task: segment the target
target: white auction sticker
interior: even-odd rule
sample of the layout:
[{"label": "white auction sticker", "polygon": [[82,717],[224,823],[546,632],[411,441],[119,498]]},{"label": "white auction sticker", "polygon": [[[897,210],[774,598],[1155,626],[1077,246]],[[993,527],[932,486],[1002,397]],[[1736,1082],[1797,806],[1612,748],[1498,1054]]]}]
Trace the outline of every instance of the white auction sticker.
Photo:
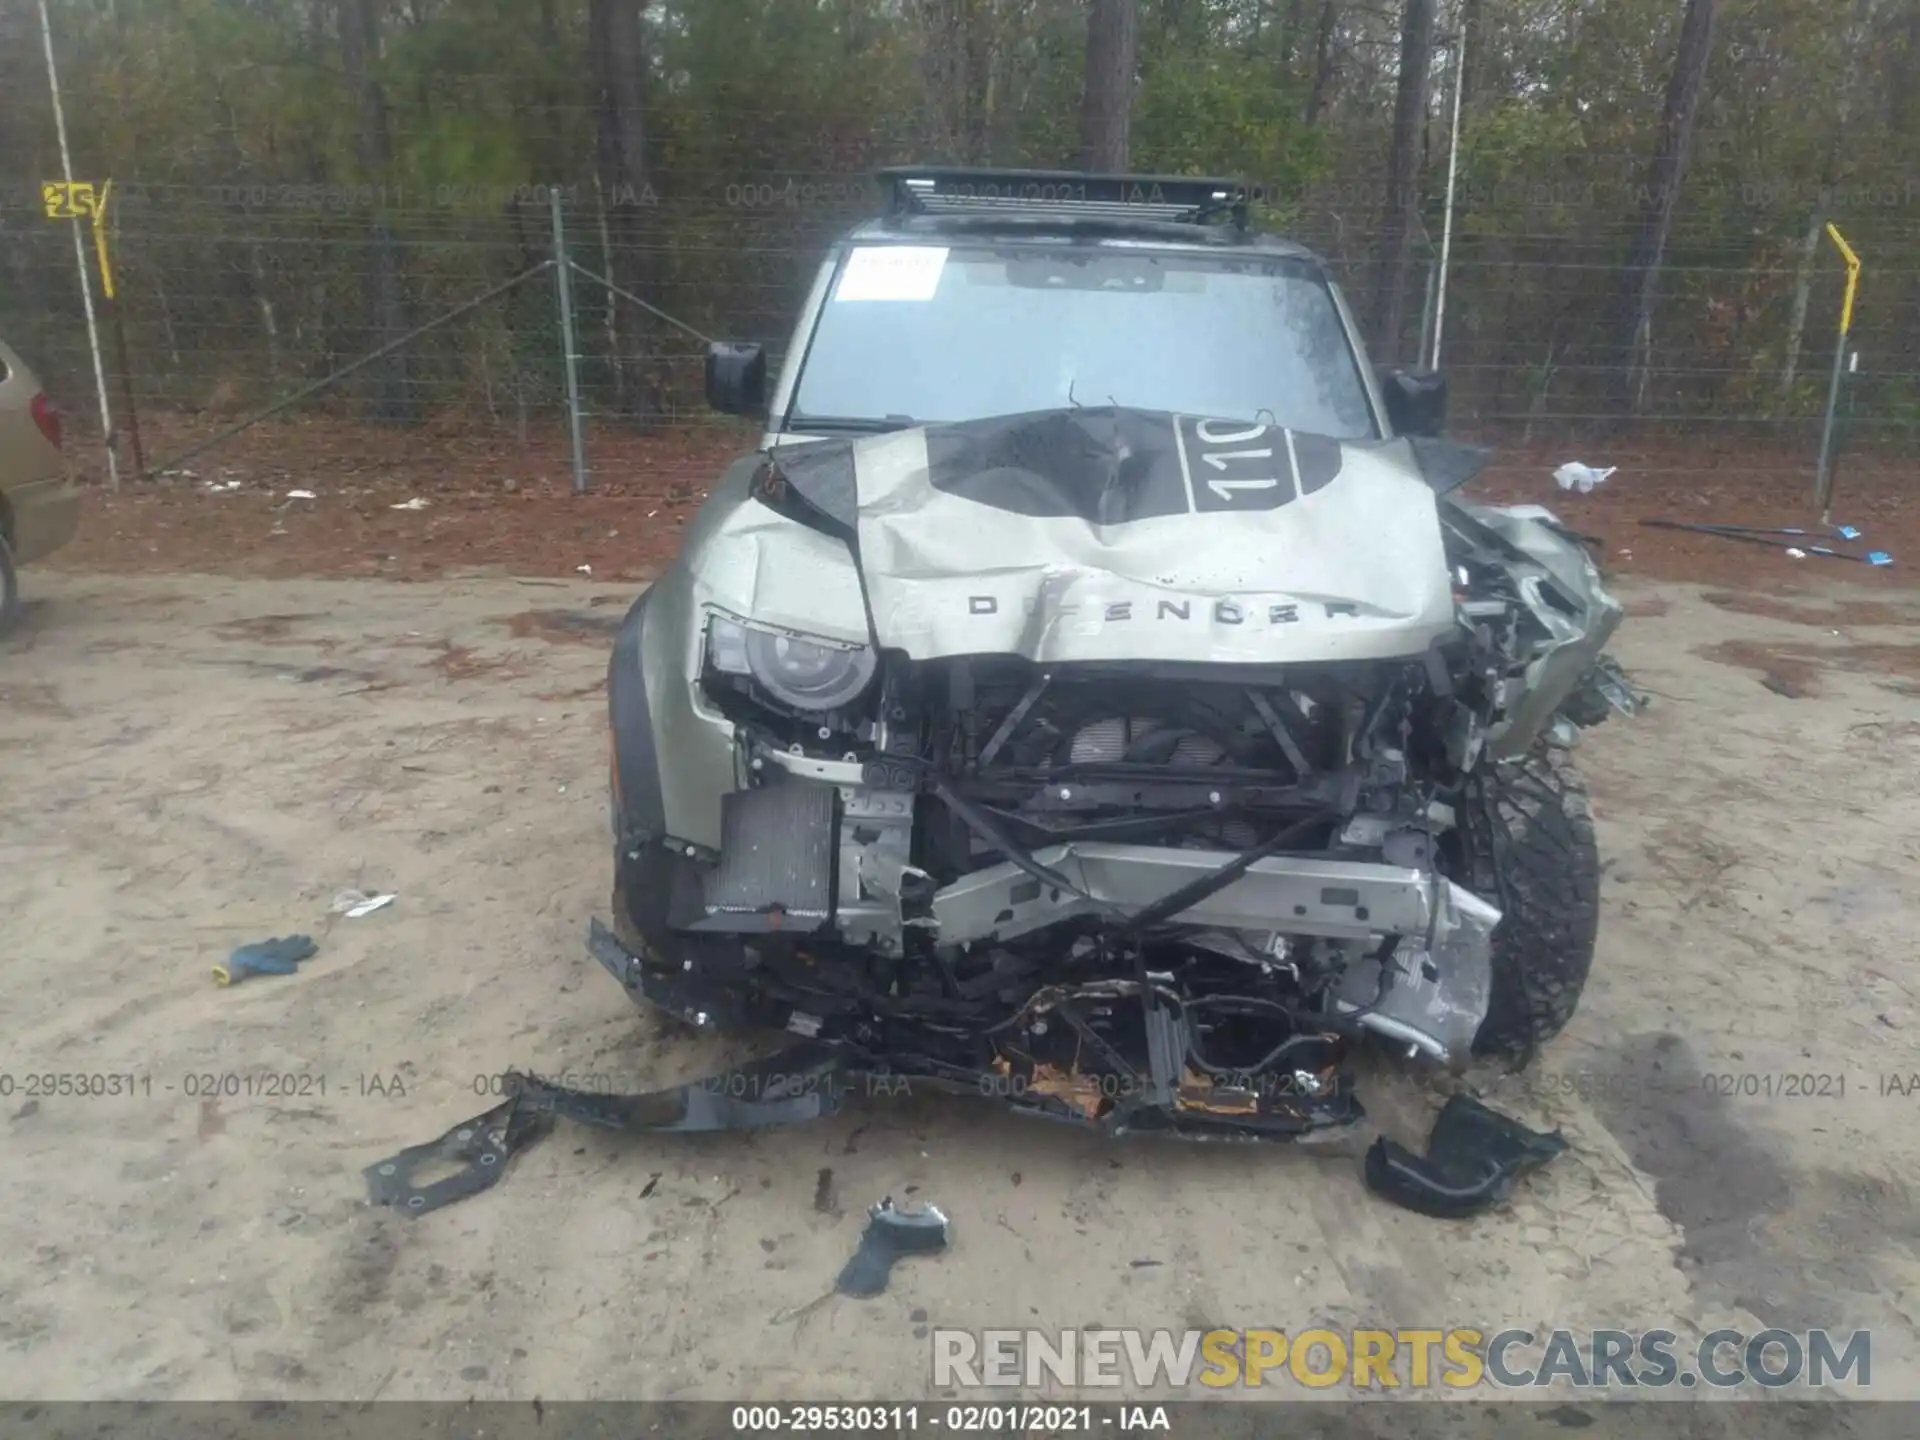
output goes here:
[{"label": "white auction sticker", "polygon": [[933,299],[949,252],[947,247],[890,246],[865,246],[855,249],[847,259],[835,293],[836,301],[884,300],[925,301]]}]

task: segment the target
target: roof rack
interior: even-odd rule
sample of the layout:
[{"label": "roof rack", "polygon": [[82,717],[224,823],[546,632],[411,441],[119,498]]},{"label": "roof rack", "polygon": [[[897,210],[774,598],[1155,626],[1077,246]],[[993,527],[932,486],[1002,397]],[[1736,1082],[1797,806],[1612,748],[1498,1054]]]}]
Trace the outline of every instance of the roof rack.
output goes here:
[{"label": "roof rack", "polygon": [[1236,228],[1245,230],[1251,187],[1242,180],[1177,176],[1090,174],[1080,172],[900,165],[879,170],[876,176],[886,191],[888,218],[912,215],[1002,215],[1066,220],[1139,221],[1200,225],[1223,219]]}]

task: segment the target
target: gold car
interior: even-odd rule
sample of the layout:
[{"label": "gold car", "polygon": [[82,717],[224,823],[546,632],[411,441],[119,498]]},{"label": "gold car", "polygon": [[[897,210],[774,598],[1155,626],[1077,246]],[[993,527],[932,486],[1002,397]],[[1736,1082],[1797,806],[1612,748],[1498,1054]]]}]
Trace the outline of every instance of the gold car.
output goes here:
[{"label": "gold car", "polygon": [[30,370],[4,343],[0,343],[0,634],[18,619],[20,604],[17,567],[43,557],[68,542],[76,530],[79,506],[78,492],[64,474],[60,450],[61,430],[58,412]]}]

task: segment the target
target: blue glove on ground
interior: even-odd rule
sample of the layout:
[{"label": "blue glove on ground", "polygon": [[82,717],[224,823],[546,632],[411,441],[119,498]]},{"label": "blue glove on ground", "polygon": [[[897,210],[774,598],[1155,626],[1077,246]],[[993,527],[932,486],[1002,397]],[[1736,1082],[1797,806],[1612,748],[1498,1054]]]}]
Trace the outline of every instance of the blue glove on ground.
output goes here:
[{"label": "blue glove on ground", "polygon": [[295,973],[300,962],[316,953],[318,945],[308,936],[303,934],[276,938],[237,947],[223,964],[213,966],[213,977],[217,983],[224,986],[236,984],[253,975],[279,975]]}]

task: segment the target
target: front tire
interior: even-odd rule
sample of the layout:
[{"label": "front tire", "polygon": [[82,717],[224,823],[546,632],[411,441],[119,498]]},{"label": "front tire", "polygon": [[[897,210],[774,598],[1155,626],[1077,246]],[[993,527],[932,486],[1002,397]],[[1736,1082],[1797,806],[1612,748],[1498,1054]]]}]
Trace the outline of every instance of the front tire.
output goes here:
[{"label": "front tire", "polygon": [[1587,791],[1565,747],[1543,742],[1522,758],[1500,766],[1482,780],[1477,805],[1470,804],[1464,831],[1474,889],[1500,905],[1504,916],[1491,939],[1491,990],[1488,1010],[1473,1044],[1476,1055],[1504,1058],[1522,1067],[1572,1019],[1590,972],[1596,946],[1599,909],[1599,858]]}]

